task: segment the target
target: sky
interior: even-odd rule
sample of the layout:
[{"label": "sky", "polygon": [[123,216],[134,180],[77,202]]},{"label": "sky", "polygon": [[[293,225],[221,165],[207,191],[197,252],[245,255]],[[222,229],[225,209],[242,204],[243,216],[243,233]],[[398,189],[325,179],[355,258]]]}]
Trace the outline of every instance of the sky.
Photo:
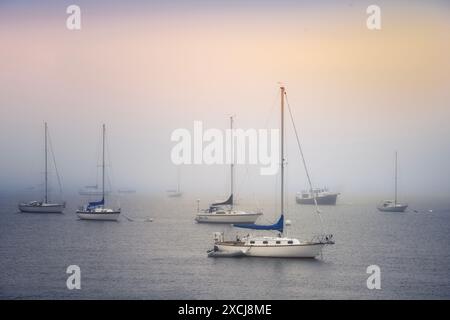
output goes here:
[{"label": "sky", "polygon": [[[404,197],[419,195],[435,195],[448,198],[450,194],[450,4],[445,1],[297,1],[95,1],[1,1],[0,9],[0,191],[20,191],[42,183],[43,161],[43,122],[48,123],[57,165],[65,190],[76,190],[84,185],[95,184],[101,125],[106,123],[109,155],[108,163],[115,188],[135,188],[142,192],[162,193],[176,184],[177,169],[170,161],[171,131],[180,128],[193,129],[194,120],[201,120],[207,128],[227,129],[229,115],[234,115],[236,128],[278,128],[279,122],[277,94],[280,81],[285,85],[314,186],[324,186],[348,194],[392,196],[394,181],[394,152],[399,154],[399,194]],[[224,166],[191,165],[181,167],[180,172],[183,191],[194,194],[205,192],[223,194],[229,189],[228,167]],[[279,177],[261,177],[258,167],[241,165],[236,168],[237,192],[267,194],[275,191]],[[291,126],[287,127],[288,191],[293,192],[306,188],[307,184]],[[81,30],[71,31],[66,28],[66,7],[75,3],[81,7]],[[381,9],[382,29],[374,31],[366,28],[366,7],[376,3]]]}]

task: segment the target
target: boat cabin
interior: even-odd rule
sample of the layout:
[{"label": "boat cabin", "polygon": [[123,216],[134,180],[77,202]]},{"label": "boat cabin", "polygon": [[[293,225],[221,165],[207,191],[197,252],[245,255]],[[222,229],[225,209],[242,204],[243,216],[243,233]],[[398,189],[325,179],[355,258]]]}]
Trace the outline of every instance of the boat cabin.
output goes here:
[{"label": "boat cabin", "polygon": [[281,245],[279,246],[293,245],[297,245],[300,243],[298,239],[287,238],[275,237],[250,237],[242,240],[245,242],[245,245],[263,246],[265,245],[270,246],[274,246]]}]

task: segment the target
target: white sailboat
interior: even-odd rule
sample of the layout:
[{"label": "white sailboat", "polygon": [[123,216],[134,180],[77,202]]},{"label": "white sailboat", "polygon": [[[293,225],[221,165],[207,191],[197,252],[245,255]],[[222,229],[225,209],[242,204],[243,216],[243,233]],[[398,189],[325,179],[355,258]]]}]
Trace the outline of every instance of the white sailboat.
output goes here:
[{"label": "white sailboat", "polygon": [[[234,207],[233,188],[234,186],[234,156],[233,141],[231,144],[232,155],[232,159],[230,167],[231,180],[230,185],[231,191],[228,200],[221,202],[211,204],[208,209],[200,210],[198,205],[197,213],[195,219],[198,223],[222,223],[226,224],[243,223],[254,223],[262,213],[260,212],[248,212],[240,210],[236,210]],[[233,118],[231,115],[230,120],[230,124],[231,132],[233,129]]]},{"label": "white sailboat", "polygon": [[180,168],[177,168],[177,185],[176,189],[167,190],[168,196],[169,197],[181,197],[183,193],[181,192],[180,183]]},{"label": "white sailboat", "polygon": [[214,235],[214,248],[208,252],[208,256],[212,257],[233,256],[265,257],[286,258],[314,258],[320,255],[324,246],[334,244],[332,235],[319,235],[308,241],[302,241],[298,239],[284,236],[285,227],[284,210],[284,169],[285,165],[284,144],[284,110],[285,88],[281,86],[281,154],[280,164],[281,170],[281,216],[275,224],[269,225],[241,224],[233,225],[236,227],[258,230],[270,230],[279,232],[278,236],[248,236],[231,241],[225,241],[223,232],[216,232]]},{"label": "white sailboat", "polygon": [[93,202],[89,202],[86,206],[80,209],[76,212],[79,219],[84,220],[92,220],[113,221],[117,221],[121,212],[121,209],[113,209],[105,207],[105,139],[106,129],[103,123],[102,132],[102,194],[102,200]]},{"label": "white sailboat", "polygon": [[398,203],[397,198],[397,186],[398,184],[397,179],[398,181],[397,164],[398,160],[397,151],[395,153],[395,185],[394,190],[395,188],[395,192],[394,200],[385,200],[381,203],[377,207],[379,211],[388,212],[404,212],[408,206],[408,204],[404,203]]},{"label": "white sailboat", "polygon": [[[26,203],[20,203],[18,207],[21,212],[34,213],[62,213],[65,207],[65,204],[55,203],[50,202],[49,198],[48,177],[48,128],[47,123],[44,124],[45,130],[44,128],[45,134],[45,175],[44,188],[45,188],[43,201],[33,201]],[[58,177],[59,180],[59,174]]]}]

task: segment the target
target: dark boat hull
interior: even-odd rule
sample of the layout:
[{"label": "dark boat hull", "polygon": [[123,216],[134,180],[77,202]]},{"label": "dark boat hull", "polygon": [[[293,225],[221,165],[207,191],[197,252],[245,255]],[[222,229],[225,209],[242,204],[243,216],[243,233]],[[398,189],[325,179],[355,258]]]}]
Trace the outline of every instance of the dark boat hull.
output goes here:
[{"label": "dark boat hull", "polygon": [[[338,195],[339,195],[337,192],[336,194],[332,194],[320,196],[316,197],[317,204],[320,205],[336,205]],[[305,198],[297,197],[295,201],[299,204],[310,205],[314,205],[314,199],[312,198]]]}]

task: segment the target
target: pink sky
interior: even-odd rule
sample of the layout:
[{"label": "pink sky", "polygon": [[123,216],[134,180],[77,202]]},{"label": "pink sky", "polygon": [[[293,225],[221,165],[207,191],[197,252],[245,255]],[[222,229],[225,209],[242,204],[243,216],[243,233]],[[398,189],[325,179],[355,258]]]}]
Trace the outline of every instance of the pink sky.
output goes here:
[{"label": "pink sky", "polygon": [[[276,114],[271,112],[279,80],[286,85],[316,181],[356,192],[362,187],[379,193],[390,183],[393,151],[400,151],[405,192],[420,193],[422,188],[450,193],[450,148],[448,144],[450,107],[450,23],[448,7],[436,5],[393,6],[386,3],[382,7],[382,31],[369,31],[365,26],[365,5],[360,4],[345,8],[310,7],[289,10],[195,11],[163,10],[154,12],[110,11],[82,6],[82,31],[70,31],[65,28],[66,13],[42,8],[35,11],[11,7],[1,12],[0,49],[0,143],[3,153],[0,163],[0,179],[26,185],[29,176],[39,177],[39,162],[30,163],[30,159],[40,155],[42,121],[48,120],[66,179],[74,184],[87,184],[92,161],[85,154],[95,154],[99,125],[104,122],[111,128],[111,139],[116,175],[124,184],[166,189],[173,168],[170,163],[170,132],[177,127],[192,128],[193,120],[202,120],[210,127],[226,127],[228,114],[236,114],[237,126],[260,128],[278,126]],[[193,177],[209,170],[221,171],[217,168],[191,168]],[[303,176],[298,165],[298,189],[305,187]]]}]

